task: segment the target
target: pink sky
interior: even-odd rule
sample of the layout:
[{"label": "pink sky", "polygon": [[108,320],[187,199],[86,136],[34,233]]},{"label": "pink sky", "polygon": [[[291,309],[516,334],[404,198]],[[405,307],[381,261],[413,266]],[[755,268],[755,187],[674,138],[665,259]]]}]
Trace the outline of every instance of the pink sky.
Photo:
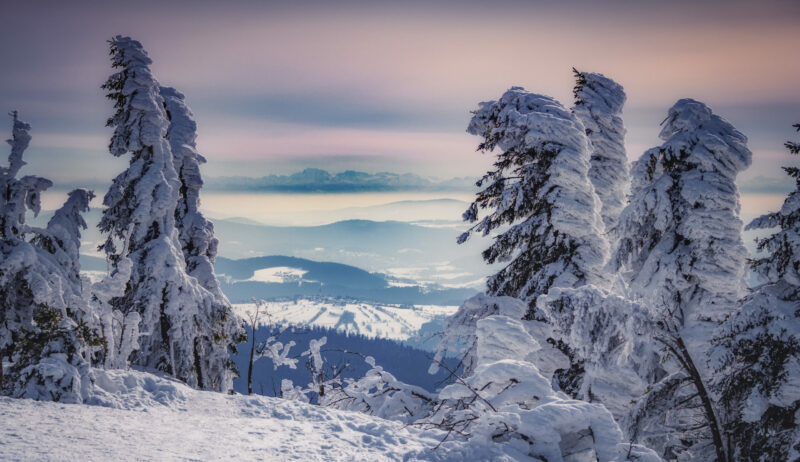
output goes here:
[{"label": "pink sky", "polygon": [[[557,97],[566,105],[571,104],[572,67],[606,74],[620,82],[628,94],[627,116],[629,157],[634,158],[655,143],[661,114],[679,97],[702,99],[752,138],[758,164],[751,175],[776,171],[767,153],[780,153],[783,140],[791,135],[790,124],[800,119],[800,92],[800,61],[794,59],[800,46],[799,2],[517,2],[405,2],[394,4],[375,2],[236,2],[224,5],[209,2],[106,4],[92,2],[5,6],[0,24],[0,57],[6,65],[0,80],[0,106],[19,109],[34,126],[34,146],[60,146],[115,172],[118,166],[104,153],[107,133],[101,126],[110,109],[98,87],[110,72],[104,40],[116,33],[129,34],[142,41],[153,59],[155,76],[185,92],[200,124],[199,148],[209,160],[206,175],[239,174],[257,176],[319,166],[335,171],[350,168],[436,174],[440,176],[480,175],[490,160],[474,152],[477,140],[464,132],[470,112],[481,101],[496,98],[512,84]],[[61,175],[79,177],[83,169],[69,173],[67,156],[56,161]],[[762,126],[751,105],[772,116],[770,128]]]}]

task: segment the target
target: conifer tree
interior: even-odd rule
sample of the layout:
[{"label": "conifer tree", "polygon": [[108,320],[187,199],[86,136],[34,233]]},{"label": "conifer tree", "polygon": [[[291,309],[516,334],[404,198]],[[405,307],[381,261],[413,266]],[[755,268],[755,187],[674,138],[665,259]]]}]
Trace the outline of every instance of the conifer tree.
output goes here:
[{"label": "conifer tree", "polygon": [[[720,403],[725,411],[725,426],[732,451],[731,460],[774,461],[800,459],[800,428],[797,416],[800,409],[800,170],[796,167],[783,167],[787,174],[795,179],[796,189],[789,194],[780,210],[757,218],[748,225],[747,229],[778,229],[772,235],[757,240],[757,247],[763,256],[750,261],[752,268],[760,277],[763,283],[744,299],[742,307],[725,322],[714,342],[719,361],[715,375],[715,387],[720,395]],[[790,141],[785,145],[792,154],[800,154],[800,144]],[[795,128],[800,132],[800,123]]]},{"label": "conifer tree", "polygon": [[57,210],[45,229],[31,227],[24,222],[28,209],[38,215],[41,205],[41,192],[53,185],[50,180],[34,176],[16,177],[24,165],[23,154],[30,142],[30,125],[18,119],[17,113],[13,111],[13,137],[8,141],[12,148],[8,167],[0,167],[0,294],[0,361],[10,358],[11,366],[7,374],[0,374],[0,388],[5,393],[17,397],[68,402],[82,402],[82,390],[93,378],[87,360],[91,348],[101,343],[86,323],[88,309],[82,296],[82,284],[79,274],[78,250],[80,246],[80,230],[86,226],[80,213],[87,210],[92,193],[85,190],[72,191],[63,207]]},{"label": "conifer tree", "polygon": [[220,288],[213,266],[217,253],[218,241],[215,237],[213,223],[206,219],[199,210],[200,202],[200,190],[203,184],[199,166],[207,161],[196,150],[197,124],[191,111],[185,102],[185,96],[174,88],[161,86],[160,90],[169,123],[167,135],[180,183],[180,191],[176,213],[176,221],[188,274],[196,278],[201,285],[210,292],[223,304],[229,304]]},{"label": "conifer tree", "polygon": [[[554,287],[571,288],[587,285],[606,286],[609,282],[602,268],[608,256],[608,244],[603,235],[604,226],[600,214],[600,202],[588,177],[590,154],[585,129],[577,117],[552,98],[530,93],[519,87],[513,87],[498,100],[481,104],[468,126],[468,132],[484,138],[478,149],[484,151],[499,150],[494,166],[477,184],[483,188],[463,216],[464,220],[475,224],[458,239],[463,243],[473,231],[488,235],[499,228],[504,230],[495,236],[492,245],[482,253],[487,263],[508,262],[506,266],[487,280],[488,295],[517,297],[528,303],[529,309],[525,316],[540,332],[539,342],[548,346],[537,365],[547,371],[561,362],[554,379],[562,389],[576,389],[583,372],[582,359],[575,356],[567,344],[553,337],[549,320],[536,311],[536,299]],[[479,210],[488,210],[486,216],[479,220]],[[563,354],[570,359],[563,362]]]},{"label": "conifer tree", "polygon": [[695,457],[725,459],[713,401],[706,384],[710,377],[707,368],[709,340],[720,323],[737,308],[738,299],[743,295],[746,253],[741,238],[739,194],[735,184],[736,175],[751,163],[751,153],[746,145],[746,137],[700,102],[683,98],[671,108],[660,135],[665,143],[647,151],[633,166],[633,183],[630,203],[622,212],[619,224],[620,240],[612,265],[619,270],[633,297],[648,306],[657,325],[654,337],[661,344],[666,370],[646,372],[649,377],[662,377],[636,405],[627,424],[631,435],[668,458],[695,453]]},{"label": "conifer tree", "polygon": [[582,72],[573,69],[576,77],[576,85],[574,89],[575,104],[572,110],[585,127],[586,133],[591,143],[591,152],[589,177],[602,204],[601,214],[603,219],[607,237],[616,226],[619,216],[626,202],[625,189],[631,180],[624,142],[625,130],[621,116],[626,97],[623,88],[611,79],[601,74]]},{"label": "conifer tree", "polygon": [[[508,262],[506,266],[487,280],[489,295],[513,296],[528,301],[533,315],[536,297],[547,292],[552,287],[575,287],[587,284],[605,284],[607,279],[601,269],[608,255],[608,245],[603,236],[603,224],[599,212],[599,201],[588,178],[589,164],[589,148],[583,126],[574,115],[552,98],[530,93],[519,87],[513,87],[498,100],[480,104],[471,121],[467,132],[483,137],[478,149],[484,151],[500,150],[493,168],[476,184],[483,188],[463,216],[464,220],[475,224],[458,239],[463,242],[473,233],[489,234],[499,228],[509,227],[494,237],[492,245],[482,253],[487,263]],[[480,209],[488,210],[488,215],[479,220]]]},{"label": "conifer tree", "polygon": [[141,315],[139,349],[133,353],[133,363],[164,371],[194,387],[222,391],[232,389],[233,365],[227,350],[235,346],[239,329],[232,321],[233,316],[228,305],[222,303],[193,276],[189,275],[176,217],[180,217],[181,182],[167,135],[170,126],[160,85],[150,71],[151,60],[138,41],[118,36],[110,41],[112,65],[119,70],[103,85],[117,110],[107,124],[115,129],[110,144],[110,153],[116,156],[131,155],[129,168],[115,178],[104,199],[105,208],[99,227],[108,236],[102,247],[115,269],[127,257],[131,262],[130,276],[124,294],[109,301],[112,307],[126,314],[135,310]]}]

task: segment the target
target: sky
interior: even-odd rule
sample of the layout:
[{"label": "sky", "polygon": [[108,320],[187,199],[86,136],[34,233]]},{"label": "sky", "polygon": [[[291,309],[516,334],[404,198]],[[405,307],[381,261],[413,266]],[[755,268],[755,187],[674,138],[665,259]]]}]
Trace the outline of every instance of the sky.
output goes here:
[{"label": "sky", "polygon": [[524,1],[284,2],[136,1],[17,2],[0,0],[0,109],[16,109],[33,127],[28,172],[53,179],[58,184],[104,183],[126,166],[126,159],[115,159],[106,151],[110,132],[103,124],[113,110],[99,87],[111,72],[106,40],[119,33],[140,40],[153,60],[152,71],[162,84],[176,87],[185,94],[199,124],[198,149],[209,161],[202,172],[207,176],[289,174],[312,166],[335,172],[352,169],[368,172],[387,171],[445,178],[482,175],[492,157],[475,151],[479,139],[464,132],[477,103],[497,98],[515,84],[556,98],[571,106],[572,67],[613,77],[624,86],[629,97],[623,116],[628,129],[627,146],[631,160],[658,143],[657,133],[668,108],[679,98],[691,97],[705,102],[749,137],[755,165],[739,181],[745,192],[786,188],[779,166],[793,162],[783,148],[784,140],[800,138],[790,126],[800,121],[800,59],[800,1],[680,1],[661,2],[607,1]]}]

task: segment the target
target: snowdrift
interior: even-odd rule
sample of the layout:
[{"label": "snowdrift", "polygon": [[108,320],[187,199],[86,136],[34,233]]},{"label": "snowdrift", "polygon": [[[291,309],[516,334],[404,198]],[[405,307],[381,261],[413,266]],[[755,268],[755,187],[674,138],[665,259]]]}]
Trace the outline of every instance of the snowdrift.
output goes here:
[{"label": "snowdrift", "polygon": [[449,442],[446,447],[432,450],[444,436],[442,432],[412,427],[355,412],[339,411],[289,400],[259,396],[227,395],[221,393],[195,390],[175,380],[141,371],[104,370],[94,369],[95,384],[82,405],[0,397],[0,460],[106,461],[111,460],[230,460],[337,461],[341,460],[408,461],[521,460],[511,455],[500,453],[501,447]]}]

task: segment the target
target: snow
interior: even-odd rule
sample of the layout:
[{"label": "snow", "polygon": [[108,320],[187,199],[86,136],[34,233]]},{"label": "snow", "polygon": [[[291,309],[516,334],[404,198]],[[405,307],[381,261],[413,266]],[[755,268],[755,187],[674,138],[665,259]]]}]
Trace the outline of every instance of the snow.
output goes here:
[{"label": "snow", "polygon": [[498,447],[482,447],[476,444],[452,443],[445,448],[432,450],[444,436],[443,432],[423,429],[354,412],[341,411],[289,400],[259,396],[228,395],[220,393],[194,390],[174,380],[138,371],[95,371],[98,391],[93,405],[76,405],[0,397],[0,460],[102,461],[115,460],[191,460],[372,461],[411,461],[514,460],[503,456]]},{"label": "snow", "polygon": [[[376,337],[402,341],[408,340],[416,336],[424,324],[445,318],[456,311],[457,307],[451,306],[422,305],[406,306],[368,303],[353,301],[340,301],[305,299],[294,301],[266,301],[263,306],[270,313],[271,321],[277,324],[286,324],[333,328],[349,333],[355,333],[369,337]],[[254,303],[234,304],[233,311],[243,318],[255,308]],[[263,316],[262,321],[268,323],[267,318]]]},{"label": "snow", "polygon": [[113,67],[119,69],[103,86],[117,111],[107,122],[114,130],[109,148],[112,155],[118,157],[130,154],[129,167],[114,179],[102,202],[105,207],[99,226],[107,239],[102,247],[114,268],[110,276],[123,275],[119,263],[129,260],[131,264],[124,272],[126,282],[119,281],[124,291],[121,296],[106,299],[124,312],[137,311],[140,315],[138,349],[131,355],[131,362],[146,367],[165,370],[197,387],[226,391],[231,389],[233,374],[227,349],[237,343],[243,332],[230,315],[230,305],[220,290],[212,266],[217,244],[212,226],[197,210],[201,184],[199,165],[204,161],[193,147],[196,124],[180,93],[172,89],[161,87],[149,68],[152,61],[140,43],[128,37],[117,36],[109,42]]},{"label": "snow", "polygon": [[624,144],[625,129],[621,117],[622,109],[626,99],[623,88],[612,80],[600,74],[575,71],[578,81],[575,91],[576,103],[572,110],[583,124],[591,144],[591,165],[589,176],[602,204],[601,212],[607,233],[615,227],[621,211],[626,203],[625,190],[630,181],[629,166]]},{"label": "snow", "polygon": [[352,410],[409,424],[429,414],[436,399],[428,392],[422,388],[400,382],[391,374],[376,364],[374,358],[367,356],[364,361],[372,367],[360,380],[345,379],[345,384],[329,388],[324,397],[320,397],[321,404],[339,409]]},{"label": "snow", "polygon": [[623,434],[610,413],[603,405],[570,399],[566,394],[554,391],[550,382],[529,359],[543,347],[529,332],[528,323],[518,320],[526,304],[509,297],[476,296],[469,300],[447,324],[463,326],[455,330],[472,339],[465,364],[464,375],[440,391],[436,412],[425,421],[447,428],[475,443],[497,441],[546,461],[585,460],[611,461],[629,459],[655,461],[660,460],[653,452],[638,446],[626,444]]},{"label": "snow", "polygon": [[[471,119],[467,132],[483,138],[477,149],[484,151],[500,150],[492,170],[488,171],[478,183],[482,189],[461,218],[475,224],[458,238],[457,243],[464,243],[471,234],[489,235],[496,230],[494,242],[481,254],[488,263],[510,262],[486,281],[490,294],[514,296],[530,302],[553,287],[576,287],[586,284],[603,284],[607,276],[601,271],[609,252],[609,245],[604,236],[604,225],[600,214],[601,204],[589,178],[590,162],[590,144],[581,121],[552,97],[527,92],[522,87],[511,87],[499,100],[481,103]],[[482,209],[486,215],[479,218]]]},{"label": "snow", "polygon": [[304,281],[303,277],[308,271],[296,268],[282,266],[276,267],[266,268],[254,271],[254,275],[247,281],[253,281],[269,283],[281,283],[297,281]]}]

